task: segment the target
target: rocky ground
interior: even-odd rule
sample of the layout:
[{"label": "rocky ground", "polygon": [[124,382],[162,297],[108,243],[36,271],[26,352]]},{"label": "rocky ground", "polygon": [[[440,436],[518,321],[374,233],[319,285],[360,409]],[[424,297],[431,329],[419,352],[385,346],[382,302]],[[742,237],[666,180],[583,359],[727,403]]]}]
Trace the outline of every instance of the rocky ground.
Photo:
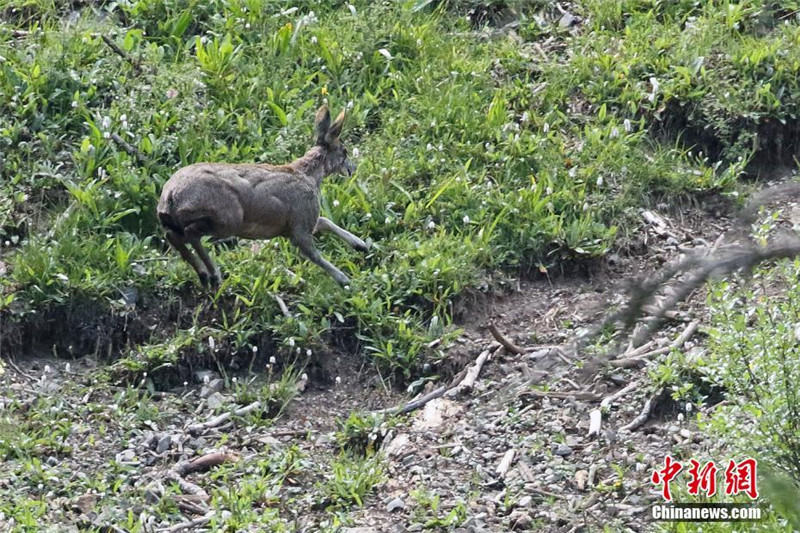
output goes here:
[{"label": "rocky ground", "polygon": [[[19,359],[7,370],[5,406],[33,405],[43,394],[51,396],[73,426],[62,442],[71,452],[55,449],[44,459],[45,480],[74,480],[116,466],[104,481],[130,486],[129,504],[144,514],[145,530],[200,530],[211,523],[208,487],[214,484],[205,470],[230,463],[245,464],[267,453],[284,458],[291,449],[304,463],[285,479],[273,495],[282,519],[300,532],[342,528],[353,533],[432,530],[481,531],[532,530],[542,531],[647,530],[649,506],[661,497],[650,481],[651,472],[678,447],[701,456],[712,444],[691,425],[692,416],[657,391],[646,370],[673,345],[686,350],[702,350],[702,293],[670,315],[667,324],[641,347],[627,346],[617,362],[599,362],[582,351],[570,350],[571,343],[612,306],[623,302],[625,284],[686,253],[720,245],[718,240],[731,226],[729,220],[709,206],[671,214],[654,210],[642,212],[642,228],[629,251],[615,254],[588,275],[519,281],[508,295],[471,301],[461,321],[463,332],[449,352],[454,363],[470,370],[480,358],[483,364],[473,386],[463,386],[464,371],[455,376],[444,394],[376,429],[370,437],[382,450],[385,458],[383,479],[363,501],[333,515],[325,511],[326,497],[319,494],[319,483],[330,476],[326,466],[336,454],[336,422],[355,412],[384,412],[404,406],[405,396],[382,387],[370,369],[341,354],[326,362],[331,385],[299,381],[302,390],[273,425],[213,413],[239,409],[238,416],[261,408],[232,393],[215,372],[199,369],[194,375],[205,384],[143,398],[105,384],[94,389],[85,379],[100,370],[92,360]],[[74,527],[119,525],[119,505],[103,505],[109,487],[80,494],[39,488],[52,496],[51,509]],[[170,529],[149,510],[169,495],[187,521],[174,521]],[[627,428],[639,415],[649,398],[653,408],[648,417]],[[590,412],[601,412],[602,426],[590,429]],[[444,386],[440,383],[429,383],[419,397]],[[193,465],[186,460],[203,455],[208,464]],[[0,483],[12,488],[16,479],[5,477]],[[488,330],[489,321],[495,325],[498,336]],[[181,495],[167,487],[176,482]]]}]

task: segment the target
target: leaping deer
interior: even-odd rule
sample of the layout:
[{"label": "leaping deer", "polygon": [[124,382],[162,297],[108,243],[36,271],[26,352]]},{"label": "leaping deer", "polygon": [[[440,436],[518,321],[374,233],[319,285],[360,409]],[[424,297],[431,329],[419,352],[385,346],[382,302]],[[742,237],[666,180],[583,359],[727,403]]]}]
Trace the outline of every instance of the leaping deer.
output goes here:
[{"label": "leaping deer", "polygon": [[[307,258],[322,268],[343,286],[349,283],[349,278],[335,266],[322,257],[313,242],[313,235],[320,231],[332,232],[357,250],[366,251],[369,247],[364,241],[319,214],[320,208],[319,198],[322,179],[333,173],[353,174],[355,166],[348,158],[347,150],[339,139],[345,117],[343,110],[333,123],[327,106],[323,105],[315,115],[315,144],[300,158],[286,165],[254,164],[198,163],[181,168],[164,185],[157,208],[159,219],[166,232],[166,239],[194,269],[203,285],[218,285],[220,281],[219,271],[200,241],[203,236],[229,237],[234,236],[252,239],[266,239],[278,236],[288,237]],[[193,247],[197,255],[190,251],[187,244]]]}]

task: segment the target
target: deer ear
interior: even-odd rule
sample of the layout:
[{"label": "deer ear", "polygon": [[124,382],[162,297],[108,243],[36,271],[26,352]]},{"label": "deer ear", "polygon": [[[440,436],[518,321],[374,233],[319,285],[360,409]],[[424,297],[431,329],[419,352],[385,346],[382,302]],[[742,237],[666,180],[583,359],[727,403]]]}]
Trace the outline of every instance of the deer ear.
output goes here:
[{"label": "deer ear", "polygon": [[326,135],[328,133],[330,126],[330,113],[327,105],[323,104],[317,111],[315,119],[315,132],[317,144],[324,144]]},{"label": "deer ear", "polygon": [[333,123],[329,128],[326,135],[326,139],[329,143],[337,139],[341,133],[342,129],[345,119],[345,111],[342,111],[337,117]]}]

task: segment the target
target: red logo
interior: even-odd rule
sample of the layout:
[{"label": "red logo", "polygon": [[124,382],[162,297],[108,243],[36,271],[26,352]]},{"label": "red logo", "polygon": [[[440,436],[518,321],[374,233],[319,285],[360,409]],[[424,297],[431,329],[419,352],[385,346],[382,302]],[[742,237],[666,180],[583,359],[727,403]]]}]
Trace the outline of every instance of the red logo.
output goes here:
[{"label": "red logo", "polygon": [[669,488],[669,482],[679,473],[682,468],[681,464],[673,460],[671,456],[667,455],[664,461],[665,465],[663,469],[653,472],[651,479],[653,484],[657,485],[663,483],[662,493],[663,497],[667,502],[672,500]]},{"label": "red logo", "polygon": [[755,459],[749,458],[737,464],[731,459],[725,471],[726,495],[735,495],[741,492],[745,493],[752,499],[756,499],[758,495],[756,484],[757,463]]},{"label": "red logo", "polygon": [[[734,496],[742,492],[755,501],[758,496],[756,477],[757,473],[757,461],[752,458],[747,458],[738,463],[731,459],[725,471],[725,495]],[[696,459],[690,459],[690,467],[687,471],[690,478],[687,485],[689,494],[696,495],[702,493],[709,497],[713,496],[717,491],[716,480],[718,469],[713,460],[702,465]],[[664,468],[652,472],[651,480],[654,485],[662,485],[662,495],[665,501],[672,501],[669,484],[685,466],[674,460],[671,456],[667,455],[664,460]]]},{"label": "red logo", "polygon": [[700,463],[694,459],[690,459],[692,466],[688,471],[691,478],[688,484],[688,490],[691,495],[698,495],[701,490],[708,496],[713,496],[716,492],[716,478],[717,468],[713,461],[706,463],[700,470]]}]

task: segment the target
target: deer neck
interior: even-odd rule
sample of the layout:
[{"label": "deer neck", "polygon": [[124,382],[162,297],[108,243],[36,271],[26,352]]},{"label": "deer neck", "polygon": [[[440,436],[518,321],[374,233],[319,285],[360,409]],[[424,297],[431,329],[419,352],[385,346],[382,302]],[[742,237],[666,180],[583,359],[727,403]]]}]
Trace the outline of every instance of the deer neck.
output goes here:
[{"label": "deer neck", "polygon": [[327,152],[322,146],[315,146],[310,149],[300,158],[292,162],[289,166],[297,172],[302,173],[314,179],[319,189],[323,178],[329,174],[329,172],[325,165]]}]

